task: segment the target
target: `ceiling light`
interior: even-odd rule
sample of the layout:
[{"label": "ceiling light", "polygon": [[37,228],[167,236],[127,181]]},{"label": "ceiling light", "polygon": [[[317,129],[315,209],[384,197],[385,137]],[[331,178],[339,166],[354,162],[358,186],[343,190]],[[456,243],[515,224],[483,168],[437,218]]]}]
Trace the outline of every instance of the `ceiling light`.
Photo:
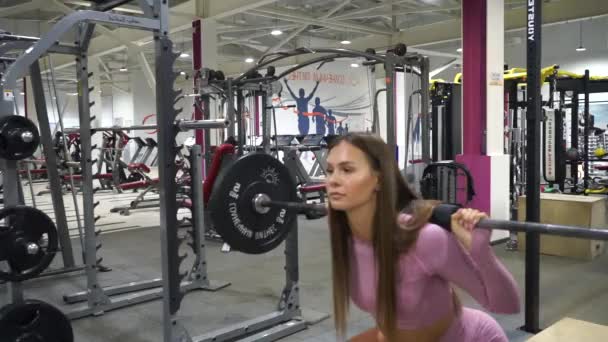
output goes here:
[{"label": "ceiling light", "polygon": [[74,93],[66,93],[66,95],[71,96],[76,96],[79,94],[76,92],[72,92]]},{"label": "ceiling light", "polygon": [[576,49],[577,52],[581,52],[586,51],[586,48],[584,47],[583,40],[583,23],[581,20],[580,24],[579,33],[579,47],[577,48]]},{"label": "ceiling light", "polygon": [[351,63],[350,66],[354,68],[358,68],[360,65],[357,63]]},{"label": "ceiling light", "polygon": [[179,57],[182,58],[187,58],[191,56],[188,54],[188,53],[182,52]]},{"label": "ceiling light", "polygon": [[248,63],[253,63],[254,61],[254,59],[250,57],[249,57],[245,59],[245,62]]},{"label": "ceiling light", "polygon": [[25,92],[20,92],[20,95],[25,95]]},{"label": "ceiling light", "polygon": [[128,68],[126,67],[121,67],[119,70],[119,71],[124,72],[128,71]]},{"label": "ceiling light", "polygon": [[339,42],[344,45],[348,45],[351,44],[351,41],[347,40],[342,40],[344,41]]},{"label": "ceiling light", "polygon": [[283,32],[282,31],[278,29],[275,29],[271,31],[271,35],[276,36],[281,35]]},{"label": "ceiling light", "polygon": [[462,53],[463,49],[462,51],[462,48],[459,48],[456,50],[458,53]]},{"label": "ceiling light", "polygon": [[181,70],[180,75],[186,75],[186,72],[182,71]]},{"label": "ceiling light", "polygon": [[199,95],[196,93],[191,93],[193,94],[189,94],[186,96],[191,97],[195,97]]}]

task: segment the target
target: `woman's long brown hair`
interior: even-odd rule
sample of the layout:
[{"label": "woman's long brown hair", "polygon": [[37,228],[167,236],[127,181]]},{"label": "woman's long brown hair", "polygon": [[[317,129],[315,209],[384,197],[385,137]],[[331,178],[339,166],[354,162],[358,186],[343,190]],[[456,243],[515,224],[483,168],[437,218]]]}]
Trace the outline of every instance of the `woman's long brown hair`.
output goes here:
[{"label": "woman's long brown hair", "polygon": [[[426,224],[431,215],[435,203],[419,200],[416,194],[408,187],[399,170],[393,154],[387,144],[376,136],[365,134],[350,134],[337,138],[330,144],[329,150],[341,143],[346,142],[360,149],[367,157],[371,167],[379,175],[380,189],[377,198],[376,209],[373,219],[373,246],[376,258],[377,272],[376,314],[379,327],[389,342],[393,341],[396,330],[396,306],[397,298],[395,286],[397,274],[396,270],[397,260],[400,254],[405,253],[414,245],[420,228]],[[349,243],[351,232],[345,211],[333,210],[330,205],[329,216],[332,256],[334,319],[340,341],[345,339],[346,327],[350,296],[350,278],[351,272]],[[413,215],[407,230],[399,227],[397,223],[397,216],[404,208]]]}]

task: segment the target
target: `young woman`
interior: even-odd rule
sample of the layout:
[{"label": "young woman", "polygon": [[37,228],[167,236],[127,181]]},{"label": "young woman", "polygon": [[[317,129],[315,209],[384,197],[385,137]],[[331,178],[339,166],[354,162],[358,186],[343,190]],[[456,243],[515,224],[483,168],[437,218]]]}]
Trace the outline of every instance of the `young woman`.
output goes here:
[{"label": "young woman", "polygon": [[346,331],[346,322],[350,298],[361,309],[372,314],[378,326],[355,337],[350,341],[431,342],[499,342],[508,341],[503,330],[492,317],[481,311],[461,307],[451,284],[465,290],[487,310],[506,314],[520,312],[520,300],[516,283],[510,274],[495,256],[490,245],[491,230],[474,229],[475,224],[487,215],[472,209],[463,209],[452,216],[452,233],[428,222],[434,203],[420,200],[408,187],[402,177],[389,147],[379,138],[369,135],[350,134],[336,139],[330,147],[327,159],[327,184],[333,273],[334,318],[339,338],[343,341]]}]

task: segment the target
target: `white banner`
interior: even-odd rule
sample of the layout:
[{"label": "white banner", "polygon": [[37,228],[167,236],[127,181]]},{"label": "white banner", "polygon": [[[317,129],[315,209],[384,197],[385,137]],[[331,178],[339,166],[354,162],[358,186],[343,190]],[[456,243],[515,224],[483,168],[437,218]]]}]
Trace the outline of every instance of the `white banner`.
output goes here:
[{"label": "white banner", "polygon": [[[371,106],[368,76],[368,71],[366,67],[353,67],[350,62],[337,61],[323,64],[320,68],[316,65],[312,65],[293,72],[281,80],[282,90],[280,94],[274,94],[272,105],[282,107],[276,110],[277,130],[279,135],[290,134],[296,135],[319,134],[323,135],[334,134],[340,135],[349,132],[363,132],[371,128]],[[277,73],[284,71],[287,67],[277,68]],[[294,104],[295,108],[285,107]]]}]

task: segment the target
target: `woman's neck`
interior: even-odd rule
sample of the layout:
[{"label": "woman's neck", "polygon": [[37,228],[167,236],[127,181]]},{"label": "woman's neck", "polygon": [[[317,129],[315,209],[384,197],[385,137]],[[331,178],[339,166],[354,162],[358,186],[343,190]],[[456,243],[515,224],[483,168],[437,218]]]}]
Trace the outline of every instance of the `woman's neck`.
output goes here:
[{"label": "woman's neck", "polygon": [[368,241],[372,241],[373,233],[373,221],[376,209],[376,202],[377,201],[373,200],[363,205],[346,212],[346,214],[351,232],[355,237]]}]

